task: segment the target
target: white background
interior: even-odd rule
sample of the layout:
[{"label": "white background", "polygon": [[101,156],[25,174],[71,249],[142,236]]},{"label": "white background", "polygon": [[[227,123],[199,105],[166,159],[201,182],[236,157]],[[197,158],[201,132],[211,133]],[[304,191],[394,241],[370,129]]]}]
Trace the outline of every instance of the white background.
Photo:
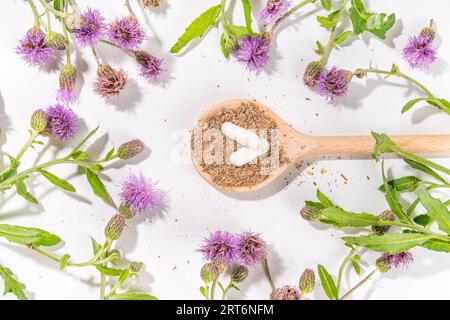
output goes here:
[{"label": "white background", "polygon": [[[196,251],[203,237],[217,229],[237,232],[246,228],[260,232],[270,245],[270,260],[277,285],[296,284],[303,268],[324,264],[334,275],[347,251],[340,239],[341,231],[311,225],[300,219],[298,212],[305,200],[314,198],[315,183],[337,203],[351,210],[378,213],[387,207],[382,195],[376,190],[381,181],[379,165],[369,160],[321,160],[305,167],[287,187],[281,182],[264,191],[249,195],[228,195],[218,191],[203,181],[190,163],[185,141],[179,140],[207,107],[226,99],[239,98],[254,98],[271,108],[302,132],[319,135],[369,134],[373,130],[393,134],[450,133],[450,117],[429,107],[421,108],[402,116],[399,111],[406,101],[421,93],[393,78],[390,85],[372,76],[366,81],[357,80],[352,85],[348,96],[335,105],[328,104],[301,85],[301,78],[306,64],[315,58],[313,51],[315,40],[327,41],[328,33],[317,25],[314,13],[306,14],[313,6],[294,16],[276,37],[268,72],[249,74],[239,63],[223,60],[218,45],[219,33],[215,28],[194,48],[177,57],[166,54],[191,19],[219,0],[190,1],[170,0],[160,11],[143,13],[137,6],[138,1],[132,1],[151,37],[145,46],[155,54],[166,58],[170,73],[160,85],[149,84],[139,77],[134,62],[119,52],[100,46],[98,51],[111,65],[125,67],[132,79],[128,89],[118,98],[106,103],[91,92],[91,84],[95,76],[95,64],[89,50],[81,50],[73,57],[80,72],[81,99],[74,108],[90,129],[100,123],[101,129],[91,150],[104,151],[136,136],[144,140],[152,152],[124,167],[114,166],[107,171],[107,186],[114,197],[119,192],[119,181],[131,171],[141,171],[157,180],[167,194],[168,207],[130,224],[117,246],[131,260],[143,260],[146,266],[137,287],[147,290],[161,299],[200,299],[198,274],[203,259]],[[450,73],[446,57],[450,56],[448,0],[369,1],[371,9],[397,13],[399,21],[386,44],[368,36],[332,54],[329,64],[351,69],[375,65],[386,69],[395,61],[404,70],[421,80],[439,96],[449,98]],[[29,117],[34,110],[53,103],[57,77],[56,66],[43,70],[26,66],[13,51],[18,41],[32,24],[32,15],[24,1],[1,1],[0,106],[2,134],[0,143],[2,151],[16,153],[27,137]],[[114,212],[91,194],[83,176],[77,176],[74,167],[59,167],[51,170],[69,179],[79,189],[76,196],[56,190],[40,178],[32,181],[32,189],[42,204],[33,208],[17,197],[10,201],[2,200],[0,223],[40,227],[60,235],[66,243],[58,252],[71,254],[75,261],[87,260],[92,254],[88,234],[102,241],[104,226]],[[27,287],[30,297],[38,299],[98,299],[98,276],[92,268],[60,271],[55,264],[24,248],[9,245],[3,239],[0,243],[0,263],[10,267]],[[378,299],[449,299],[450,256],[415,248],[415,263],[406,270],[379,276],[356,293],[353,298]],[[409,36],[418,32],[431,18],[435,19],[438,32],[439,61],[427,72],[412,72],[404,63],[399,52]],[[240,294],[232,294],[234,298],[266,299],[271,292],[260,266],[253,269]],[[120,1],[98,1],[107,18],[127,13]],[[64,154],[68,150],[52,145],[43,158]],[[398,174],[404,173],[403,161],[393,160],[386,163]],[[347,272],[344,290],[358,281],[353,272]],[[365,271],[369,271],[377,255],[366,254],[362,257],[369,264]],[[184,153],[184,161],[176,161],[181,145]],[[325,298],[320,287],[313,298]],[[92,1],[80,0],[79,4],[82,9]],[[31,150],[27,159],[32,160],[36,153]],[[435,159],[448,166],[449,160]],[[347,184],[340,174],[348,178]]]}]

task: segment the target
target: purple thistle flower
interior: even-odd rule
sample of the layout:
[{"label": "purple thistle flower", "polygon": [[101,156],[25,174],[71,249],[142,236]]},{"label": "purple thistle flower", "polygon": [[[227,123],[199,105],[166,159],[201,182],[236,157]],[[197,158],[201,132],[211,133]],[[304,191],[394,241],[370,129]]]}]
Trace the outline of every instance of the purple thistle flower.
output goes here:
[{"label": "purple thistle flower", "polygon": [[264,37],[249,36],[251,37],[245,37],[239,40],[237,49],[232,53],[235,58],[239,61],[246,64],[248,69],[251,71],[257,71],[261,69],[266,65],[269,60],[270,42]]},{"label": "purple thistle flower", "polygon": [[101,38],[104,34],[106,30],[106,25],[102,16],[99,10],[88,8],[83,14],[81,18],[81,23],[80,27],[73,30],[75,40],[82,46],[91,46],[97,43]]},{"label": "purple thistle flower", "polygon": [[432,47],[433,36],[428,35],[421,35],[417,36],[412,36],[403,50],[403,56],[404,58],[412,68],[416,68],[424,70],[428,68],[432,63],[436,61],[437,57],[436,49]]},{"label": "purple thistle flower", "polygon": [[286,285],[280,288],[275,289],[271,294],[270,296],[270,300],[300,300],[301,294],[298,288]]},{"label": "purple thistle flower", "polygon": [[265,241],[261,238],[259,234],[250,232],[245,232],[238,236],[239,257],[241,262],[245,265],[249,267],[253,267],[258,263],[262,262],[266,256],[266,245]]},{"label": "purple thistle flower", "polygon": [[158,81],[161,75],[165,70],[163,67],[164,60],[156,57],[145,51],[139,51],[134,52],[136,60],[141,67],[141,76],[149,80],[154,81]]},{"label": "purple thistle flower", "polygon": [[135,213],[142,213],[148,209],[152,209],[159,205],[162,201],[162,192],[156,187],[156,183],[149,179],[145,177],[142,173],[136,174],[131,173],[121,184],[121,191],[120,196],[123,204],[130,207]]},{"label": "purple thistle flower", "polygon": [[406,267],[414,261],[413,255],[410,252],[407,251],[395,254],[390,254],[384,253],[381,258],[388,262],[389,266],[393,268],[397,269],[401,267]]},{"label": "purple thistle flower", "polygon": [[128,50],[132,50],[141,45],[145,38],[145,33],[140,23],[135,17],[131,16],[127,16],[116,20],[109,25],[108,32],[108,36],[111,41],[116,44]]},{"label": "purple thistle flower", "polygon": [[78,116],[69,108],[67,108],[59,104],[57,104],[47,108],[45,112],[46,112],[47,122],[47,127],[45,130],[46,133],[63,141],[73,138],[76,134],[78,129]]},{"label": "purple thistle flower", "polygon": [[333,67],[331,70],[322,72],[319,78],[319,94],[329,100],[332,100],[336,97],[342,97],[347,93],[348,89],[348,85],[351,81],[353,74],[349,71],[336,68],[338,67]]},{"label": "purple thistle flower", "polygon": [[236,236],[228,232],[222,231],[217,231],[210,234],[209,238],[205,238],[203,246],[198,250],[203,254],[205,259],[214,262],[234,263],[239,254],[239,248],[238,243]]},{"label": "purple thistle flower", "polygon": [[290,1],[284,0],[268,0],[268,1],[264,8],[260,11],[259,16],[259,20],[264,24],[269,24],[280,18],[282,16],[289,10],[292,4]]},{"label": "purple thistle flower", "polygon": [[32,65],[41,65],[46,63],[49,59],[54,58],[56,54],[56,50],[48,45],[46,39],[46,35],[39,27],[34,27],[27,32],[24,38],[19,41],[19,44],[16,48],[16,53],[20,55],[25,61]]}]

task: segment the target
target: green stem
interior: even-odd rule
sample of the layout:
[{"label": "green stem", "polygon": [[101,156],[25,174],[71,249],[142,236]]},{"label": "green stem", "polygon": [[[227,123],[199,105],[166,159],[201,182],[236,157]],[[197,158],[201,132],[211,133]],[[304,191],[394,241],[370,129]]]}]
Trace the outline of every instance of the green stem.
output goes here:
[{"label": "green stem", "polygon": [[33,13],[35,22],[35,27],[39,27],[40,25],[40,16],[38,11],[33,1],[34,0],[27,0]]},{"label": "green stem", "polygon": [[19,161],[29,148],[34,142],[34,141],[39,134],[33,131],[30,135],[30,136],[28,140],[19,152],[16,157],[16,161],[19,162]]},{"label": "green stem", "polygon": [[0,190],[5,190],[12,185],[17,181],[26,176],[34,173],[41,169],[52,166],[62,164],[75,164],[82,167],[87,168],[93,165],[97,164],[101,164],[107,161],[101,160],[93,162],[84,162],[71,159],[68,157],[58,159],[49,161],[23,171],[7,179],[0,184]]},{"label": "green stem", "polygon": [[[107,242],[99,252],[93,257],[89,260],[85,262],[81,263],[75,263],[67,262],[67,266],[72,267],[85,267],[90,266],[94,264],[98,264],[97,260],[106,252],[105,248],[109,242]],[[38,246],[32,245],[30,245],[29,248],[39,253],[55,262],[59,263],[61,262],[61,258]]]},{"label": "green stem", "polygon": [[377,270],[375,269],[370,273],[362,280],[356,285],[352,288],[339,299],[340,300],[344,300],[347,298],[359,288],[368,281],[369,281],[371,277],[375,274]]},{"label": "green stem", "polygon": [[234,285],[234,283],[231,279],[229,283],[223,292],[222,296],[222,300],[225,300],[228,293]]},{"label": "green stem", "polygon": [[394,221],[387,221],[381,220],[377,222],[378,225],[391,226],[406,228],[421,232],[422,233],[430,235],[437,239],[439,239],[445,241],[450,241],[450,236],[447,236],[439,234],[432,232],[425,228],[410,224]]},{"label": "green stem", "polygon": [[337,288],[338,296],[340,291],[342,281],[343,273],[343,272],[345,269],[345,268],[351,260],[356,250],[356,248],[352,248],[350,252],[346,257],[342,263],[339,269],[338,276],[337,284]]},{"label": "green stem", "polygon": [[66,54],[67,64],[71,65],[71,55],[70,42],[69,35],[67,29],[67,27],[65,23],[64,22],[62,27],[65,39],[66,45]]},{"label": "green stem", "polygon": [[427,88],[418,81],[411,77],[399,71],[391,71],[375,69],[369,68],[371,69],[358,69],[358,72],[361,72],[362,74],[369,73],[377,74],[381,74],[389,76],[396,76],[404,79],[410,82],[418,87],[426,93],[430,98],[437,99],[428,88]]},{"label": "green stem", "polygon": [[318,0],[304,0],[289,10],[282,16],[276,20],[272,27],[271,26],[270,33],[272,33],[273,34],[276,29],[280,26],[283,21],[284,21],[290,16],[296,12],[300,9],[309,4],[312,3],[316,2]]},{"label": "green stem", "polygon": [[[100,273],[100,300],[104,300],[105,299],[106,283],[106,275],[102,273]],[[102,254],[102,255],[110,250],[112,243],[110,240],[107,240],[105,247],[105,251]],[[103,265],[107,267],[107,263]]]},{"label": "green stem", "polygon": [[263,262],[263,266],[266,277],[268,279],[270,286],[273,292],[276,288],[276,287],[273,281],[270,270],[267,257],[266,257]]},{"label": "green stem", "polygon": [[56,10],[51,6],[44,0],[39,0],[39,1],[44,8],[49,11],[50,11],[56,16],[61,18],[65,18],[67,15],[61,12]]},{"label": "green stem", "polygon": [[69,5],[77,12],[80,13],[81,11],[79,10],[78,6],[74,0],[68,0]]},{"label": "green stem", "polygon": [[210,296],[210,300],[215,300],[215,290],[217,286],[218,278],[217,276],[212,283],[211,287]]},{"label": "green stem", "polygon": [[[335,46],[336,35],[338,30],[338,25],[339,21],[337,21],[335,26],[332,27],[330,36],[328,41],[324,48],[323,52],[319,61],[322,65],[323,66],[325,62],[325,61],[329,56],[331,52]],[[338,15],[340,19],[340,16],[341,18],[343,12],[346,8],[346,6],[349,0],[344,0],[341,4]]]},{"label": "green stem", "polygon": [[220,3],[221,9],[221,19],[224,29],[228,24],[228,22],[226,16],[226,9],[225,11],[226,4],[226,0],[221,0],[221,5]]}]

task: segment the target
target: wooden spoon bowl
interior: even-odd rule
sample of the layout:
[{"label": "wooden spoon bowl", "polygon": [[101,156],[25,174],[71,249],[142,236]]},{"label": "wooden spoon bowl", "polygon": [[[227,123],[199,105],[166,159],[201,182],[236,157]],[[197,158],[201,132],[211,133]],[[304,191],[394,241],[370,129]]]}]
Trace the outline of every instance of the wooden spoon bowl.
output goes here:
[{"label": "wooden spoon bowl", "polygon": [[[274,120],[278,126],[279,133],[278,138],[278,143],[288,160],[283,163],[279,166],[262,182],[256,184],[243,186],[225,186],[217,184],[194,155],[193,149],[191,153],[194,165],[199,173],[209,184],[229,192],[247,192],[259,189],[269,184],[283,173],[290,165],[294,164],[303,159],[319,156],[330,155],[372,155],[375,143],[375,139],[371,136],[313,136],[300,133],[271,110],[254,100],[237,99],[222,102],[208,109],[199,119],[199,121],[205,121],[215,114],[225,109],[236,110],[244,104],[251,104],[259,109]],[[450,149],[450,135],[414,135],[410,136],[389,136],[400,147],[410,152],[422,154],[439,153],[449,153]]]}]

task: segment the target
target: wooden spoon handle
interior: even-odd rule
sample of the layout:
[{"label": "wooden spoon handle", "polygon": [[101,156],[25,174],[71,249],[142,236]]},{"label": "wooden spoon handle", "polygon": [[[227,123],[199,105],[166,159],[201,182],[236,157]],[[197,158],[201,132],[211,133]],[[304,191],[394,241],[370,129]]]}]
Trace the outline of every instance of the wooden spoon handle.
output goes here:
[{"label": "wooden spoon handle", "polygon": [[[371,136],[318,136],[312,138],[312,144],[313,146],[307,154],[314,156],[327,155],[368,155],[373,153],[375,144],[375,139]],[[402,148],[410,152],[421,154],[439,153],[446,154],[450,153],[450,135],[417,135],[413,136],[389,136],[393,141]]]}]

